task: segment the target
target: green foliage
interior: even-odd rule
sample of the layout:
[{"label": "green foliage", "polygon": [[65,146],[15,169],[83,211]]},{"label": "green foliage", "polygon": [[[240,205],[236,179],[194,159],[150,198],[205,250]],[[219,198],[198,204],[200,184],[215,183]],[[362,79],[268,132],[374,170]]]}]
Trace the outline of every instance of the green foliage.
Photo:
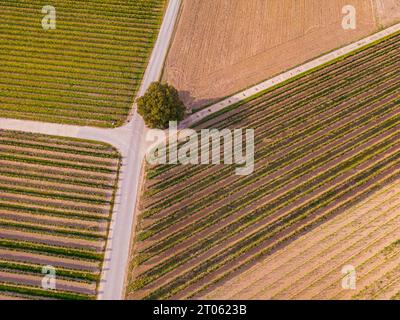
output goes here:
[{"label": "green foliage", "polygon": [[[8,158],[8,163],[0,168],[1,193],[6,197],[12,197],[12,201],[4,201],[3,196],[0,202],[0,210],[8,212],[13,216],[1,216],[0,230],[13,230],[35,237],[27,239],[10,239],[6,237],[0,240],[0,247],[9,251],[29,254],[23,262],[8,261],[3,257],[0,261],[0,270],[8,275],[23,274],[38,276],[42,273],[42,265],[34,263],[31,256],[56,257],[66,261],[75,260],[76,264],[57,266],[57,276],[67,283],[76,284],[61,291],[42,290],[38,287],[20,283],[14,285],[5,280],[0,285],[0,292],[30,298],[81,299],[93,299],[97,293],[104,257],[104,242],[108,237],[108,229],[117,186],[120,157],[118,151],[110,145],[87,140],[65,138],[54,136],[26,133],[3,130],[0,134],[0,159]],[[41,205],[32,207],[31,202],[25,199],[39,196]],[[85,287],[88,283],[92,289],[82,294],[77,287]],[[45,244],[41,238],[47,236],[51,237]],[[52,241],[53,237],[57,237],[60,241]]]},{"label": "green foliage", "polygon": [[47,290],[43,290],[35,287],[19,286],[4,284],[0,283],[0,292],[9,292],[21,294],[25,295],[41,297],[48,298],[60,299],[71,300],[84,300],[93,299],[90,296],[82,294],[78,294],[70,292],[64,292]]},{"label": "green foliage", "polygon": [[148,127],[162,129],[168,128],[169,121],[179,121],[183,120],[185,113],[185,106],[179,97],[178,92],[174,87],[168,84],[163,84],[159,82],[153,82],[150,86],[144,96],[140,97],[137,101],[138,109],[138,113],[143,117],[145,122]]},{"label": "green foliage", "polygon": [[[84,1],[59,0],[52,2],[57,11],[57,28],[51,32],[44,31],[41,25],[42,16],[40,9],[47,2],[39,1],[27,1],[1,0],[2,21],[13,21],[13,23],[2,23],[0,47],[2,67],[0,71],[0,90],[2,94],[0,103],[1,117],[103,127],[115,127],[123,124],[130,110],[143,76],[162,20],[167,0],[103,1],[96,0]],[[74,14],[60,14],[70,12]]]}]

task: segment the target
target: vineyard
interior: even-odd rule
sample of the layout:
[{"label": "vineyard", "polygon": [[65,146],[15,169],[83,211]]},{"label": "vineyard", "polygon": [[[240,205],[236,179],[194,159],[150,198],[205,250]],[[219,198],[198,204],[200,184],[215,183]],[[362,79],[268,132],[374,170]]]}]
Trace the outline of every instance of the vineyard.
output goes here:
[{"label": "vineyard", "polygon": [[[399,214],[400,206],[400,194],[399,179],[375,193],[370,197],[326,223],[293,242],[284,250],[279,251],[268,257],[260,263],[233,278],[222,286],[210,292],[201,298],[216,299],[371,299],[394,299],[400,292],[400,267],[400,239],[399,234],[400,218]],[[351,265],[355,267],[357,277],[356,290],[342,290],[341,283],[342,274],[341,268],[346,265]]]},{"label": "vineyard", "polygon": [[[113,147],[97,142],[1,130],[0,136],[0,297],[27,298],[91,299],[96,297],[113,205],[120,160],[119,154]],[[43,268],[50,265],[56,270],[56,290],[42,288]]]},{"label": "vineyard", "polygon": [[0,112],[2,117],[105,127],[113,127],[123,124],[129,114],[137,90],[144,73],[163,15],[166,0],[145,0],[125,1],[119,0],[101,1],[97,0],[77,1],[56,0],[51,2],[56,10],[56,30],[44,30],[41,21],[45,15],[40,12],[43,6],[50,4],[46,1],[2,0],[0,6],[3,21],[0,25],[2,40],[0,44]]},{"label": "vineyard", "polygon": [[[128,298],[139,299],[197,298],[205,294],[236,273],[285,248],[298,238],[328,220],[344,214],[368,195],[387,186],[399,177],[400,151],[400,59],[400,34],[398,33],[360,50],[226,109],[205,119],[194,128],[255,128],[255,172],[247,176],[234,175],[234,165],[162,165],[147,168],[147,177],[140,206],[140,215],[132,255],[127,293]],[[387,210],[388,219],[396,219],[395,214]],[[385,230],[377,230],[377,237],[384,235]],[[387,220],[394,228],[398,221]],[[306,284],[299,280],[301,287]]]}]

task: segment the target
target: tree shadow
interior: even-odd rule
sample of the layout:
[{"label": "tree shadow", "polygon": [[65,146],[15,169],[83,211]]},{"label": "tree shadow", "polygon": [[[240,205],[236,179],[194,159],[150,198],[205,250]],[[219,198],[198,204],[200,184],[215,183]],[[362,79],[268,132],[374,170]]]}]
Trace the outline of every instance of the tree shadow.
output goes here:
[{"label": "tree shadow", "polygon": [[183,91],[178,91],[180,99],[183,101],[186,107],[186,114],[187,116],[198,111],[207,107],[215,102],[219,101],[222,97],[215,97],[204,99],[197,99],[191,95],[190,91],[186,91],[182,90]]}]

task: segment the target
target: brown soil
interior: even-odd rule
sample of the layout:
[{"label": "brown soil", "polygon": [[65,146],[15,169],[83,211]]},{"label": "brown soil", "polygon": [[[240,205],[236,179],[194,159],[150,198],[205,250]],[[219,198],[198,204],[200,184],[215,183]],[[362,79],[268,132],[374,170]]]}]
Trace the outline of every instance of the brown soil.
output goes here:
[{"label": "brown soil", "polygon": [[[89,172],[78,169],[73,168],[51,167],[44,165],[40,165],[28,163],[17,163],[13,161],[4,160],[0,160],[0,165],[3,166],[19,168],[19,167],[33,171],[34,170],[38,172],[43,172],[43,171],[47,174],[57,175],[58,177],[62,177],[65,175],[71,174],[73,176],[78,176],[87,175]],[[110,182],[110,178],[113,174],[101,172],[90,172],[91,177],[87,179],[93,180],[97,178],[101,181],[105,180]]]},{"label": "brown soil", "polygon": [[[198,264],[217,253],[219,251],[221,255],[228,247],[246,237],[264,228],[268,225],[272,225],[278,218],[288,214],[305,203],[311,201],[311,199],[316,198],[321,194],[336,185],[338,186],[350,178],[353,173],[348,173],[343,175],[313,192],[308,195],[302,197],[297,201],[292,204],[287,206],[267,217],[253,224],[248,228],[239,232],[228,240],[216,245],[205,254],[199,255],[189,262],[160,278],[160,281],[155,281],[153,285],[159,285],[161,279],[165,281],[170,281],[175,275],[180,273],[187,268]],[[215,228],[226,226],[231,220],[234,221],[238,219],[238,217],[235,213],[235,217],[230,218],[214,227],[209,227],[206,232],[210,233],[213,232]],[[191,243],[196,243],[207,237],[199,232],[196,237],[191,239]],[[245,210],[241,210],[237,213],[242,215],[249,211]],[[370,166],[369,165],[374,163],[374,161],[367,161],[363,164]],[[175,251],[179,250],[180,244],[174,247]],[[163,253],[157,257],[163,257]],[[387,155],[381,154],[383,158]]]},{"label": "brown soil", "polygon": [[4,221],[15,222],[23,222],[32,223],[36,224],[40,226],[53,226],[66,227],[88,231],[91,230],[105,233],[107,226],[107,221],[97,221],[78,219],[71,219],[53,216],[38,215],[34,215],[27,213],[16,212],[12,210],[8,209],[9,210],[0,209],[0,215],[1,213],[0,219]]},{"label": "brown soil", "polygon": [[383,27],[387,26],[400,21],[400,0],[374,0],[375,11],[376,13],[378,23]]},{"label": "brown soil", "polygon": [[[371,0],[357,0],[351,2],[357,11],[357,29],[349,31],[342,28],[342,8],[349,3],[345,0],[305,0],[293,2],[292,0],[273,1],[257,0],[220,1],[206,0],[192,0],[184,2],[176,34],[166,62],[164,78],[178,88],[182,97],[189,108],[197,108],[243,89],[271,77],[276,74],[293,67],[324,53],[366,36],[379,29]],[[385,6],[384,13],[391,9]]]},{"label": "brown soil", "polygon": [[[276,298],[288,298],[296,293],[296,288],[303,287],[303,292],[298,292],[296,298],[309,298],[317,294],[319,290],[323,296],[318,295],[314,298],[324,298],[333,297],[340,292],[341,267],[347,264],[354,264],[357,270],[364,261],[368,260],[368,256],[373,256],[397,239],[396,225],[398,218],[398,211],[392,209],[399,208],[400,202],[398,180],[357,205],[291,243],[290,245],[257,263],[253,267],[231,279],[202,298],[215,299],[267,299],[276,296]],[[373,242],[373,230],[378,233],[387,235],[383,242]],[[360,260],[348,260],[358,252],[368,255],[360,256]],[[332,283],[334,290],[323,291],[325,285]],[[383,227],[389,223],[393,226],[390,230]],[[373,244],[367,251],[360,246],[367,246]],[[369,283],[364,281],[361,285],[365,286]],[[327,271],[326,275],[322,272],[322,268]],[[355,293],[349,290],[349,294]]]},{"label": "brown soil", "polygon": [[[115,154],[115,150],[102,144],[23,133],[0,130],[0,145],[1,167],[0,171],[1,205],[0,213],[1,219],[0,236],[2,240],[31,243],[41,245],[83,250],[103,254],[105,249],[105,239],[109,222],[110,208],[118,166],[118,159],[106,157],[102,154]],[[5,244],[0,250],[1,262],[18,262],[36,265],[48,265],[69,270],[79,270],[99,275],[101,271],[101,263],[90,259],[61,257],[43,252],[32,252],[28,249],[7,249]],[[0,282],[40,287],[42,275],[3,268],[0,273]],[[58,290],[88,294],[93,297],[97,294],[97,280],[87,282],[74,279],[57,277]],[[84,169],[68,168],[68,165],[91,167],[95,170],[101,168],[112,172],[97,172]],[[41,145],[51,147],[58,147],[67,149],[58,151],[41,149]],[[34,161],[39,160],[48,160],[48,164],[38,165]],[[89,154],[75,154],[73,150],[81,150]],[[20,147],[19,142],[29,144]],[[32,159],[31,164],[24,159]],[[98,156],[92,155],[91,151],[95,152]],[[57,160],[63,162],[57,166]],[[34,209],[41,209],[40,213]]]},{"label": "brown soil", "polygon": [[49,256],[45,254],[34,253],[5,249],[0,248],[0,252],[2,259],[9,261],[24,262],[28,262],[33,264],[48,265],[52,265],[52,266],[77,270],[81,270],[98,273],[99,271],[99,263],[97,262],[65,258],[54,256]]},{"label": "brown soil", "polygon": [[[386,41],[380,48],[388,46],[393,50],[382,55],[389,58],[358,72],[354,78],[343,80],[340,73],[331,79],[330,73],[325,74],[326,89],[319,81],[313,85],[315,91],[307,98],[307,88],[300,89],[296,96],[286,96],[284,90],[276,100],[263,97],[240,106],[241,112],[231,116],[237,110],[232,110],[223,115],[217,116],[216,126],[257,127],[257,135],[256,171],[254,175],[237,180],[224,173],[220,177],[212,176],[208,186],[201,186],[204,171],[193,169],[194,175],[183,182],[175,182],[154,197],[150,196],[145,205],[152,209],[151,199],[155,199],[154,206],[163,209],[138,226],[145,236],[151,224],[165,228],[135,246],[134,251],[141,258],[148,259],[135,268],[129,278],[137,285],[143,280],[151,282],[139,290],[128,289],[130,298],[142,298],[151,293],[151,297],[184,299],[198,296],[224,283],[224,279],[229,279],[252,267],[254,263],[279,250],[309,231],[341,213],[357,200],[398,176],[398,152],[397,135],[398,127],[394,126],[398,111],[393,101],[397,96],[399,81],[396,72],[398,53],[392,46],[399,38],[394,36],[393,41]],[[319,175],[383,140],[392,144],[366,159],[361,159],[350,168],[324,176],[323,181],[315,180]],[[150,186],[149,191],[158,191],[164,177],[173,173],[190,173],[191,166],[168,169],[155,185]],[[192,190],[192,195],[179,204],[169,204],[169,198],[174,203],[172,195],[180,194],[182,185],[186,189],[181,192]],[[380,131],[369,131],[388,119],[392,121],[389,129]],[[373,172],[369,169],[390,156],[391,162]],[[327,150],[331,151],[318,162],[306,164],[308,160],[315,159]],[[366,136],[356,137],[367,130],[372,133]],[[216,172],[215,168],[204,168],[205,172]],[[342,66],[348,63],[346,59],[336,65]],[[343,100],[339,98],[343,92],[348,92]],[[305,98],[305,103],[299,102],[299,96]],[[278,143],[271,146],[270,138]],[[382,238],[386,234],[379,234],[376,238]],[[304,81],[298,80],[297,84],[302,85]],[[366,180],[357,181],[356,176]],[[341,125],[347,125],[344,132]],[[335,128],[338,134],[331,134]],[[299,287],[295,294],[303,290]],[[367,170],[368,176],[362,174]]]},{"label": "brown soil", "polygon": [[80,210],[90,212],[100,212],[105,214],[109,214],[109,204],[102,204],[80,203],[73,200],[53,199],[49,197],[32,196],[28,195],[13,193],[9,193],[2,191],[2,201],[8,200],[15,203],[23,203],[28,204],[30,203],[38,205],[43,205],[51,207],[65,208],[67,210]]},{"label": "brown soil", "polygon": [[[266,125],[262,134],[268,136],[268,129],[273,128],[275,124],[278,125],[288,119],[292,119],[300,115],[310,114],[309,120],[298,127],[294,128],[293,131],[302,129],[322,119],[320,115],[314,116],[311,109],[316,104],[320,104],[318,100],[293,112],[289,112],[282,116],[276,117]],[[202,181],[202,177],[209,173],[217,172],[220,168],[212,166],[208,169],[204,169],[200,173],[196,175],[196,179],[190,179],[176,184],[175,189],[180,191],[194,181]],[[370,92],[366,92],[349,100],[342,104],[327,111],[334,115],[336,110],[340,110],[343,106],[347,107],[350,102],[359,102],[360,99],[367,96],[372,92],[376,93],[379,88],[387,89],[387,83],[378,87],[373,88]],[[175,194],[175,192],[170,193],[172,188],[167,188],[150,197],[152,201],[144,201],[145,206],[151,206],[152,202],[156,203],[166,196],[166,195],[172,198],[171,194]],[[158,179],[154,179],[157,181],[160,179],[167,179],[170,173],[180,174],[185,173],[185,168],[179,165],[178,168],[169,170]],[[258,119],[262,118],[264,114],[270,114],[274,111],[275,107],[279,107],[279,103],[266,111],[266,112],[261,111],[255,114]],[[360,80],[360,83],[367,83],[370,76]],[[243,127],[247,126],[243,121],[239,123]],[[259,150],[261,147],[258,143],[255,150]],[[335,96],[334,94],[329,96],[332,100]],[[246,122],[250,121],[250,116],[246,118]],[[164,214],[158,214],[154,217],[160,217]],[[194,195],[198,197],[200,193],[196,192]],[[149,187],[154,184],[150,180]],[[378,72],[382,71],[384,75],[386,71],[380,70]],[[326,82],[322,88],[327,87]],[[256,167],[263,164],[257,163]],[[351,92],[352,88],[349,88],[348,91]],[[213,184],[213,188],[218,187]],[[314,90],[318,89],[317,85]],[[338,93],[335,95],[339,95],[342,93]],[[284,136],[279,138],[286,138]],[[172,208],[168,208],[170,211]],[[196,170],[195,166],[194,170]]]},{"label": "brown soil", "polygon": [[51,245],[71,248],[82,249],[94,250],[100,252],[103,250],[104,244],[102,241],[93,241],[75,237],[66,237],[47,235],[40,233],[31,233],[23,231],[12,230],[8,230],[4,228],[0,228],[0,238],[10,240],[14,240],[27,241],[41,244],[46,245]]},{"label": "brown soil", "polygon": [[[10,283],[16,285],[26,285],[30,286],[41,287],[41,282],[44,275],[31,275],[14,273],[12,274],[4,271],[0,271],[0,281]],[[58,290],[78,292],[83,294],[96,295],[96,286],[94,283],[90,284],[82,282],[73,281],[69,281],[61,279],[56,279],[56,287]]]},{"label": "brown soil", "polygon": [[25,177],[14,177],[2,176],[0,183],[5,185],[22,186],[34,187],[40,189],[46,189],[54,191],[61,191],[69,193],[84,194],[89,197],[94,196],[96,197],[111,198],[113,190],[107,190],[95,188],[89,185],[89,184],[84,186],[78,185],[67,185],[62,182],[54,182],[37,180],[33,180],[29,178]]},{"label": "brown soil", "polygon": [[52,159],[59,160],[66,163],[70,163],[74,164],[79,163],[88,163],[88,165],[93,165],[93,167],[102,166],[114,166],[118,163],[118,159],[108,158],[103,158],[94,156],[77,154],[60,151],[48,150],[32,147],[26,147],[10,145],[0,145],[0,151],[9,154],[20,155],[27,156],[32,155],[36,158],[41,159]]},{"label": "brown soil", "polygon": [[[175,233],[180,227],[193,223],[196,219],[196,217],[202,218],[208,213],[218,208],[231,202],[236,199],[241,195],[246,194],[255,190],[259,187],[267,184],[278,178],[283,176],[303,163],[312,159],[320,155],[349,140],[367,129],[368,128],[363,127],[350,134],[346,135],[345,139],[339,139],[339,140],[322,147],[309,153],[305,156],[289,165],[282,168],[252,184],[226,197],[218,202],[214,203],[212,207],[208,207],[204,210],[200,210],[194,214],[190,215],[187,219],[175,224],[170,229],[168,228],[160,232],[148,242],[156,241],[168,236],[172,231],[170,230],[173,229]],[[228,220],[234,221],[238,215],[243,214],[242,211],[246,212],[259,206],[267,201],[271,201],[279,195],[283,194],[303,181],[316,175],[316,172],[310,172],[312,173],[292,181],[272,194],[271,194],[256,201],[253,201],[251,205],[231,216]],[[329,165],[329,163],[320,168],[321,172],[330,167],[335,165],[350,155],[353,155],[383,138],[379,137],[374,139],[373,139],[367,144],[360,146],[338,159],[333,159]],[[396,129],[386,132],[385,135],[389,135],[395,133]],[[229,181],[225,185],[230,185],[235,190],[234,186]],[[382,121],[386,118],[384,117],[379,120]],[[190,242],[189,238],[184,242]],[[174,247],[174,252],[176,253],[176,247]]]},{"label": "brown soil", "polygon": [[[311,113],[310,117],[308,121],[295,128],[296,132],[323,118],[321,115],[313,116],[311,109],[319,104],[319,101],[315,101],[295,110],[273,120],[268,122],[266,129],[271,129],[285,121],[289,120],[304,114]],[[369,92],[366,92],[329,110],[322,115],[325,116],[330,114],[335,115],[336,110],[340,110],[343,106],[347,107],[351,101],[358,102],[363,97],[367,96]],[[259,119],[265,114],[271,114],[273,111],[281,109],[281,107],[285,107],[286,101],[281,102],[283,103],[274,104],[273,107],[268,109],[265,113],[261,111],[255,114],[254,118]],[[155,203],[167,195],[171,195],[171,189],[165,189],[150,198]],[[221,169],[217,166],[213,166],[209,169],[205,170],[196,177],[200,182],[202,177],[217,171]],[[298,96],[296,96],[296,102],[301,102],[300,95],[308,99],[309,94],[318,90],[319,86],[317,84],[316,86],[302,93]],[[176,189],[181,190],[189,185],[193,181],[189,179],[176,186]],[[169,171],[176,174],[184,172],[181,166],[178,170],[170,170],[166,173],[172,174]],[[250,122],[253,117],[246,117],[246,121],[240,123],[242,127],[246,127],[246,122]],[[360,84],[365,83],[370,79],[376,75],[374,75],[363,78],[360,82]],[[372,91],[377,92],[378,88],[387,88],[387,84],[382,85]],[[161,175],[160,179],[168,179],[168,175]],[[322,84],[321,89],[326,87],[330,82]],[[196,192],[194,195],[198,198],[200,193]],[[146,206],[150,206],[151,202],[145,202]],[[344,93],[346,91],[335,94],[338,96]],[[214,185],[211,187],[215,190],[218,185]],[[384,75],[385,70],[379,70],[378,72],[382,71],[382,75]],[[150,180],[149,187],[154,184]],[[257,166],[262,165],[262,163],[257,163]],[[257,144],[257,150],[261,147]],[[348,91],[351,92],[352,88],[349,88]],[[365,64],[361,68],[366,68]],[[335,95],[329,97],[333,99]],[[356,69],[352,71],[356,72]],[[282,152],[286,152],[283,149]],[[186,202],[189,199],[185,199]],[[182,201],[180,204],[183,205]],[[172,209],[170,206],[169,210]],[[234,179],[235,177],[230,178]]]}]

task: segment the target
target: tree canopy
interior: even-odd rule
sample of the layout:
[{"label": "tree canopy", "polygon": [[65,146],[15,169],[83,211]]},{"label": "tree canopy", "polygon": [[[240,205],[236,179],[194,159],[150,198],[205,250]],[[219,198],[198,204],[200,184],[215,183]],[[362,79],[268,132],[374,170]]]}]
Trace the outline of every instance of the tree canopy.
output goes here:
[{"label": "tree canopy", "polygon": [[148,127],[162,129],[168,128],[169,121],[179,121],[183,120],[185,113],[185,106],[179,97],[178,92],[175,88],[167,83],[163,84],[159,82],[153,82],[143,96],[137,99],[138,112],[143,118]]}]

